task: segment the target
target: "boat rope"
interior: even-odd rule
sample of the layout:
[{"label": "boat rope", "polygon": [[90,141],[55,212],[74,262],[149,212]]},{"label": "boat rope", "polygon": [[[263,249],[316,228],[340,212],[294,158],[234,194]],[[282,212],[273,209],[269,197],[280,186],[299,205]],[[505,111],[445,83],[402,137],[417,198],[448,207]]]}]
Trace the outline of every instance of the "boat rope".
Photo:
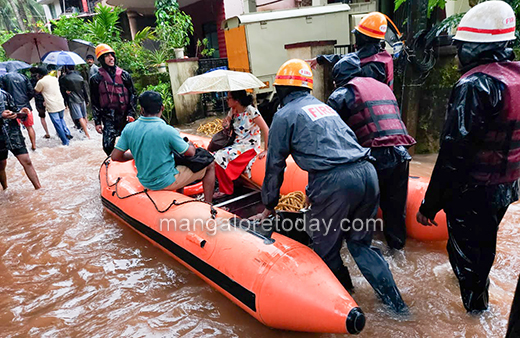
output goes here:
[{"label": "boat rope", "polygon": [[158,213],[164,213],[168,211],[172,206],[179,206],[185,204],[197,202],[207,204],[210,206],[210,210],[211,218],[215,219],[217,214],[217,210],[213,206],[211,203],[194,199],[181,202],[178,202],[174,199],[169,205],[166,209],[162,210],[159,209],[156,203],[153,199],[148,192],[149,190],[145,188],[144,190],[124,196],[120,196],[118,190],[118,183],[123,179],[119,176],[113,184],[109,184],[108,179],[108,167],[110,163],[110,155],[103,162],[106,171],[105,176],[107,187],[112,188],[110,187],[115,187],[115,189],[112,193],[112,196],[116,196],[120,199],[124,199],[132,197],[137,195],[144,194],[147,196],[154,206]]},{"label": "boat rope", "polygon": [[301,191],[296,191],[290,193],[286,195],[281,195],[278,205],[275,208],[275,210],[286,211],[290,211],[297,212],[304,208],[306,203],[306,199],[305,194]]},{"label": "boat rope", "polygon": [[214,120],[214,121],[203,124],[202,124],[198,127],[197,132],[202,133],[209,136],[213,136],[214,135],[222,130],[223,130],[222,123],[222,119],[217,119]]}]

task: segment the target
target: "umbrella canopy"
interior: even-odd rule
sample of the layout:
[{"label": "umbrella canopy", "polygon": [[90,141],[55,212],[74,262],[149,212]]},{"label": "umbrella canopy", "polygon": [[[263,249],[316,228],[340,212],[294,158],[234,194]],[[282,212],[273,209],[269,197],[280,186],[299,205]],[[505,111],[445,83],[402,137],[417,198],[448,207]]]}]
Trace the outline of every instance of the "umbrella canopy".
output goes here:
[{"label": "umbrella canopy", "polygon": [[223,92],[241,90],[264,87],[266,85],[251,73],[240,72],[225,70],[216,70],[204,74],[188,78],[180,87],[177,94],[181,95],[206,93],[213,92]]},{"label": "umbrella canopy", "polygon": [[52,64],[59,66],[72,65],[85,64],[86,62],[77,54],[73,52],[67,51],[54,51],[48,53],[42,57],[42,63]]},{"label": "umbrella canopy", "polygon": [[14,36],[2,45],[8,57],[18,60],[24,61],[28,63],[39,63],[42,56],[50,51],[61,50],[69,50],[66,39],[58,36],[45,33],[26,33],[22,34],[18,34]]},{"label": "umbrella canopy", "polygon": [[68,41],[69,50],[76,53],[85,60],[88,54],[89,55],[95,56],[95,48],[96,46],[92,43],[84,40],[78,39],[75,39]]},{"label": "umbrella canopy", "polygon": [[16,70],[24,69],[28,69],[32,67],[31,65],[21,61],[8,61],[4,62],[0,62],[0,68],[2,68],[9,72],[18,71]]}]

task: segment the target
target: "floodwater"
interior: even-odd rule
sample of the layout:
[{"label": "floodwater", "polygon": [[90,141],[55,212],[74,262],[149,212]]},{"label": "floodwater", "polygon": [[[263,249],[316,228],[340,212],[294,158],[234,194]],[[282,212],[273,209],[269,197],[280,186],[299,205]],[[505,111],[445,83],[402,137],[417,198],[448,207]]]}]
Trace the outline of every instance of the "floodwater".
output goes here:
[{"label": "floodwater", "polygon": [[[81,140],[78,132],[69,147],[60,146],[56,135],[50,140],[43,140],[39,119],[36,123],[39,149],[30,154],[44,188],[35,192],[16,159],[9,157],[7,171],[9,186],[8,191],[0,192],[0,337],[300,337],[338,337],[342,335],[289,332],[271,329],[262,325],[177,262],[110,215],[103,209],[99,195],[98,170],[105,156],[101,148],[101,139],[91,127],[92,140]],[[520,267],[520,204],[510,206],[499,233],[497,256],[491,273],[490,310],[479,316],[467,315],[463,308],[457,283],[448,261],[444,243],[422,243],[410,239],[404,252],[389,254],[379,236],[375,242],[383,251],[405,300],[409,304],[412,316],[405,320],[395,319],[388,315],[344,248],[343,255],[352,275],[356,290],[353,296],[368,317],[366,326],[360,337],[501,337],[505,335],[509,311]],[[414,156],[412,175],[430,175],[435,156]]]}]

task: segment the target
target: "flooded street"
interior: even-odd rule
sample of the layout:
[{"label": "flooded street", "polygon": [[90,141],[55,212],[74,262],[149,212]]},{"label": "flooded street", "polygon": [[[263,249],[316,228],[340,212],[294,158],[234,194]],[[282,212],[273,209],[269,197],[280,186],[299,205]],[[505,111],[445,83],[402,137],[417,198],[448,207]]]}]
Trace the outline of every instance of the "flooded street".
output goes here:
[{"label": "flooded street", "polygon": [[[80,140],[81,136],[76,130],[70,147],[61,147],[49,120],[52,139],[44,141],[39,119],[35,124],[39,149],[30,153],[43,188],[35,192],[15,157],[8,158],[7,174],[9,189],[0,192],[0,337],[316,337],[339,337],[343,335],[298,333],[268,329],[174,260],[106,212],[102,206],[99,194],[98,172],[105,155],[101,147],[101,138],[91,126],[92,140]],[[449,264],[444,242],[426,243],[409,240],[404,251],[390,254],[381,240],[382,236],[377,236],[375,245],[382,248],[405,301],[410,305],[411,318],[400,321],[387,314],[345,248],[343,254],[351,273],[356,290],[353,296],[367,316],[366,326],[360,337],[504,337],[510,308],[520,268],[520,204],[511,205],[499,230],[497,255],[490,277],[490,310],[479,316],[467,316],[461,301],[457,282]],[[425,176],[431,173],[435,155],[414,156],[411,174]]]}]

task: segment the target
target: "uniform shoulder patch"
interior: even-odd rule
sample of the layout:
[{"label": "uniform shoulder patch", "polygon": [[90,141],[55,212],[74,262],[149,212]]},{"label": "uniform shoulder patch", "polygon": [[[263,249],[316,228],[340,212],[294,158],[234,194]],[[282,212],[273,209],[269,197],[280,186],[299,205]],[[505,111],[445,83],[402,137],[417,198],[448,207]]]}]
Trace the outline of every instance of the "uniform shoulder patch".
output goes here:
[{"label": "uniform shoulder patch", "polygon": [[302,108],[311,119],[313,121],[315,121],[321,118],[327,117],[338,116],[337,112],[330,107],[325,104],[317,104],[315,105],[309,105],[302,107]]}]

